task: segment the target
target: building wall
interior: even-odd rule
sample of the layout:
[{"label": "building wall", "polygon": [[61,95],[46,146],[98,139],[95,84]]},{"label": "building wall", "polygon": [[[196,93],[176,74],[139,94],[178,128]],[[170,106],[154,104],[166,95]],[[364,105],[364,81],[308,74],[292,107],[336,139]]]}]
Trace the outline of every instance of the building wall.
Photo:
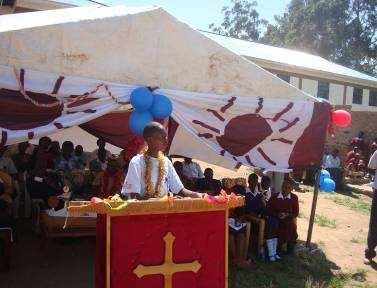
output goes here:
[{"label": "building wall", "polygon": [[[338,148],[340,151],[342,156],[344,157],[346,153],[351,149],[349,144],[352,138],[354,138],[362,130],[365,134],[365,140],[369,145],[377,135],[377,112],[357,111],[351,111],[352,119],[352,123],[349,127],[345,128],[334,127],[334,137],[328,135],[327,140],[327,146],[330,148]],[[338,106],[337,109],[345,109],[350,111],[350,106]],[[366,155],[364,156],[368,156],[368,151],[366,151]]]},{"label": "building wall", "polygon": [[[350,127],[344,128],[334,127],[334,135],[332,136],[328,135],[326,145],[331,149],[337,147],[340,151],[343,158],[350,149],[349,144],[352,138],[354,138],[362,130],[365,134],[366,142],[370,143],[373,139],[377,137],[377,107],[369,106],[369,89],[363,89],[363,93],[362,104],[353,104],[353,94],[354,88],[351,84],[346,86],[345,97],[346,105],[343,105],[344,89],[344,85],[336,83],[329,83],[329,102],[334,105],[335,109],[344,109],[350,112],[352,116],[352,123]],[[306,79],[301,77],[302,90],[316,97],[317,96],[318,80]],[[300,78],[295,76],[290,76],[289,83],[298,88],[300,88]]]},{"label": "building wall", "polygon": [[318,82],[318,81],[303,78],[302,81],[302,90],[307,93],[314,96],[315,97],[317,96]]},{"label": "building wall", "polygon": [[344,85],[334,84],[335,83],[330,83],[329,88],[329,101],[334,105],[343,105],[343,99],[344,89]]}]

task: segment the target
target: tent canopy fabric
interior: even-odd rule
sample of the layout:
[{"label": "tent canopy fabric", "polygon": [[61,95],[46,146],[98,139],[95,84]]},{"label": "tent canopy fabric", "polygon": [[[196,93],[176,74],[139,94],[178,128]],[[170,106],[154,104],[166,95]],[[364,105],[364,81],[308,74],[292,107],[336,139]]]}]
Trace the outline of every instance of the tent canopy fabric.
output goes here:
[{"label": "tent canopy fabric", "polygon": [[0,17],[0,64],[68,75],[87,77],[104,81],[144,86],[155,86],[163,88],[195,92],[223,94],[233,94],[242,96],[269,97],[298,100],[307,99],[316,101],[314,97],[308,95],[242,57],[228,50],[175,18],[161,8],[157,7],[136,8],[121,6],[113,7],[81,7],[7,15]]},{"label": "tent canopy fabric", "polygon": [[[267,168],[271,170],[283,170],[296,166],[290,160],[293,154],[303,155],[302,147],[311,143],[315,158],[304,157],[300,166],[318,163],[329,119],[329,105],[297,89],[251,62],[226,49],[157,7],[133,8],[117,7],[82,7],[3,16],[0,21],[0,105],[6,106],[10,103],[20,111],[16,116],[6,115],[0,121],[2,132],[2,143],[14,143],[90,121],[93,125],[85,130],[105,136],[107,123],[112,123],[107,119],[95,122],[97,118],[115,111],[128,103],[130,93],[136,86],[158,86],[157,92],[167,95],[172,101],[174,106],[173,117],[179,125],[176,130],[171,145],[171,151],[175,154],[185,155],[229,168],[242,164]],[[268,146],[255,145],[243,153],[232,148],[217,137],[209,137],[203,129],[209,126],[220,136],[234,130],[234,125],[239,117],[243,118],[243,127],[253,134],[262,134],[257,142]],[[268,151],[281,151],[282,157],[271,159]],[[212,127],[214,118],[223,119],[219,129]],[[208,110],[217,106],[223,114],[219,118],[217,114]],[[252,135],[242,140],[232,137],[235,142],[254,141]],[[256,117],[264,118],[264,122],[244,121]],[[308,135],[308,130],[317,131],[315,135]],[[121,142],[123,136],[112,134]],[[260,129],[249,128],[257,123]],[[27,124],[29,117],[35,120]],[[232,105],[228,105],[234,97]],[[238,131],[237,136],[244,132]]]}]

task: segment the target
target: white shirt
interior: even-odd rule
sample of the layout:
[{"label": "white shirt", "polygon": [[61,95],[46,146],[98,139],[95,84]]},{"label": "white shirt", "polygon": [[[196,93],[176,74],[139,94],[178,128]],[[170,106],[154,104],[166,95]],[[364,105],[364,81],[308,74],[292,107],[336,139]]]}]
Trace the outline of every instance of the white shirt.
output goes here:
[{"label": "white shirt", "polygon": [[373,184],[373,188],[376,189],[377,189],[377,151],[375,151],[371,157],[368,164],[368,168],[372,169],[376,169],[376,171]]},{"label": "white shirt", "polygon": [[290,201],[291,197],[291,193],[290,193],[286,196],[284,197],[282,193],[280,192],[277,197],[279,199],[284,199],[282,200],[287,199],[289,199]]},{"label": "white shirt", "polygon": [[8,157],[4,156],[0,157],[0,170],[5,172],[9,174],[15,174],[18,172],[12,159]]},{"label": "white shirt", "polygon": [[249,186],[247,186],[246,191],[246,193],[251,193],[254,197],[261,193],[259,190],[258,186],[256,186],[253,192],[251,190]]},{"label": "white shirt", "polygon": [[182,172],[184,176],[191,179],[192,178],[196,179],[199,178],[204,178],[204,177],[203,173],[199,164],[194,162],[188,163],[183,162]]},{"label": "white shirt", "polygon": [[324,166],[326,168],[340,168],[341,164],[340,158],[337,156],[338,157],[334,157],[331,154],[326,156]]},{"label": "white shirt", "polygon": [[[140,154],[133,157],[130,162],[126,178],[122,188],[122,194],[136,193],[142,196],[144,195],[146,190],[145,185],[144,177],[145,173],[145,159],[144,155]],[[166,157],[164,159],[166,172],[164,176],[162,181],[161,196],[166,195],[169,191],[175,194],[179,193],[184,187],[180,179],[175,170],[171,161]],[[154,188],[157,182],[158,176],[158,159],[151,157],[151,165],[152,169],[151,174],[151,181]]]},{"label": "white shirt", "polygon": [[272,190],[270,186],[265,193],[265,197],[266,201],[270,201],[268,200],[270,199],[272,195]]}]

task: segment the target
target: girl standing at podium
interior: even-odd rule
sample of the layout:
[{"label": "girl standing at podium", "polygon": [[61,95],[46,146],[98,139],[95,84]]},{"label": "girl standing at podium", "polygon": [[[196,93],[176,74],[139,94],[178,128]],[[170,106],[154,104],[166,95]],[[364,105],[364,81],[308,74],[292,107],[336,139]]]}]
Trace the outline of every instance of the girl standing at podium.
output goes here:
[{"label": "girl standing at podium", "polygon": [[141,154],[135,156],[131,159],[125,181],[122,188],[122,194],[130,198],[145,199],[162,197],[166,195],[170,192],[174,194],[181,194],[188,197],[196,198],[200,198],[202,194],[185,189],[170,160],[163,153],[167,146],[167,134],[164,128],[160,123],[154,122],[150,122],[145,127],[143,131],[143,137],[149,148]]}]

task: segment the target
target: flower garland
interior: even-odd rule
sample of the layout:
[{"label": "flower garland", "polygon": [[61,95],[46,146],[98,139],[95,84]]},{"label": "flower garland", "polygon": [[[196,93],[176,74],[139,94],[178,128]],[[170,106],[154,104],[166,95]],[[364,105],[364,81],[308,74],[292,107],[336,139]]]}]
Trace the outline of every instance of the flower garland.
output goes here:
[{"label": "flower garland", "polygon": [[164,152],[159,151],[158,154],[157,158],[158,162],[158,177],[157,182],[155,187],[153,187],[151,176],[152,168],[150,156],[148,154],[148,149],[145,149],[143,153],[145,160],[145,174],[144,178],[146,190],[146,196],[148,196],[148,198],[156,198],[161,196],[162,181],[166,173],[165,166],[165,157],[163,153]]}]

